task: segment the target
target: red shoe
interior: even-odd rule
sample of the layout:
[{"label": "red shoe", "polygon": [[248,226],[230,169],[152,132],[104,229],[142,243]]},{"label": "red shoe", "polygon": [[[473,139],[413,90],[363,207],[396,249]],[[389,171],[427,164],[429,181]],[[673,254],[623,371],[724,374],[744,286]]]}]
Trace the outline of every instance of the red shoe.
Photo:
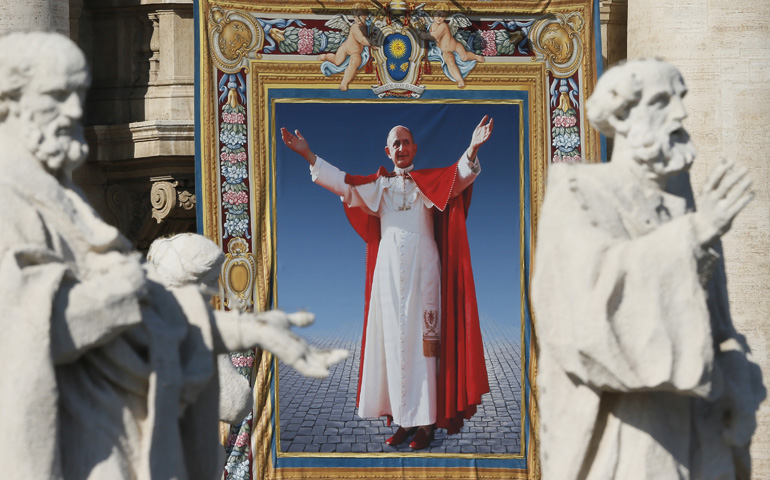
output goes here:
[{"label": "red shoe", "polygon": [[414,434],[418,427],[414,427],[407,430],[402,427],[399,427],[395,434],[391,437],[387,439],[385,443],[390,446],[396,446],[402,443],[407,440],[407,438]]},{"label": "red shoe", "polygon": [[414,450],[421,450],[427,448],[433,440],[435,431],[435,426],[431,426],[430,433],[425,433],[425,429],[419,428],[412,441],[409,445],[410,448]]}]

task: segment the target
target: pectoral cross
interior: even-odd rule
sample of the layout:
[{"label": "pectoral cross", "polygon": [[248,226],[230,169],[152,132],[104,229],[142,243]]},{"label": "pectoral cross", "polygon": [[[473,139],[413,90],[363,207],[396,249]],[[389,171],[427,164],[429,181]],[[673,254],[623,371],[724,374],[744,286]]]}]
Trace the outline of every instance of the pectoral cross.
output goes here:
[{"label": "pectoral cross", "polygon": [[402,181],[402,205],[396,207],[396,211],[407,211],[411,209],[411,205],[407,205],[406,181],[406,173],[401,175]]}]

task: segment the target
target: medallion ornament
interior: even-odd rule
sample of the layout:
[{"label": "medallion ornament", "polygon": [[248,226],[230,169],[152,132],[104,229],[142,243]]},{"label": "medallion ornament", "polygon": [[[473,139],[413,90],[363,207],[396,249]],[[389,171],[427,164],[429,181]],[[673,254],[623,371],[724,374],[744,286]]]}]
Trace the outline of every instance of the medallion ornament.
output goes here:
[{"label": "medallion ornament", "polygon": [[583,45],[581,34],[585,22],[580,13],[574,12],[567,15],[557,13],[549,16],[535,23],[530,32],[530,38],[538,59],[544,61],[547,67],[556,77],[563,78],[572,76],[580,66],[583,54]]}]

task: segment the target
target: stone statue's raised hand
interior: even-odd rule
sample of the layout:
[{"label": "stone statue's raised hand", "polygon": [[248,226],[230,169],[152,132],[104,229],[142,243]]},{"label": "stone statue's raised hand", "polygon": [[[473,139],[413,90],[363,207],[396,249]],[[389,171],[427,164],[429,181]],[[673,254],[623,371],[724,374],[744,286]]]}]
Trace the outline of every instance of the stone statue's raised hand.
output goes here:
[{"label": "stone statue's raised hand", "polygon": [[305,345],[306,347],[303,353],[291,363],[287,362],[279,356],[278,358],[291,366],[300,373],[306,376],[314,378],[326,378],[329,374],[329,367],[348,357],[348,351],[341,349],[318,349],[311,345]]},{"label": "stone statue's raised hand", "polygon": [[293,326],[304,327],[311,325],[314,321],[314,316],[312,313],[303,311],[292,313],[286,313],[280,310],[270,310],[272,311],[261,312],[256,315],[258,321],[276,328],[289,329]]},{"label": "stone statue's raised hand", "polygon": [[315,156],[309,147],[309,144],[299,131],[300,130],[295,130],[295,134],[291,134],[286,128],[281,127],[281,136],[286,146],[304,158],[313,166],[315,162]]},{"label": "stone statue's raised hand", "polygon": [[732,222],[736,215],[753,199],[753,192],[749,190],[752,182],[745,167],[736,167],[735,162],[731,160],[723,160],[711,175],[706,183],[697,203],[698,210],[694,215],[694,224],[696,231],[696,236],[701,245],[706,245],[729,230]]},{"label": "stone statue's raised hand", "polygon": [[[300,312],[289,314],[279,310],[273,310],[253,314],[243,313],[239,314],[238,323],[238,332],[240,336],[240,344],[237,348],[231,343],[230,349],[238,350],[257,346],[272,353],[279,359],[305,376],[317,378],[325,378],[329,373],[329,367],[347,357],[348,351],[337,349],[319,349],[309,344],[291,330],[293,326],[303,327],[311,324],[314,319],[313,314],[306,312]],[[226,314],[231,312],[217,312],[219,318],[217,322],[221,334],[233,329],[224,328],[223,320],[227,321]],[[228,343],[228,339],[223,339]]]},{"label": "stone statue's raised hand", "polygon": [[494,120],[485,115],[474,130],[468,152],[468,156],[471,161],[475,160],[478,148],[488,140],[493,129]]}]

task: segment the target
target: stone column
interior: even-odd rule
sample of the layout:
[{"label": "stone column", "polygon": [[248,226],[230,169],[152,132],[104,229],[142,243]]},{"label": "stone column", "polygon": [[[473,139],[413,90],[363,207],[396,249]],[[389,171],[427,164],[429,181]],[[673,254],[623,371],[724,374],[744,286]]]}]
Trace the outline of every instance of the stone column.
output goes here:
[{"label": "stone column", "polygon": [[602,52],[605,69],[615,65],[626,58],[627,50],[626,40],[628,0],[601,0],[600,5],[600,20],[601,26]]},{"label": "stone column", "polygon": [[[685,124],[699,152],[692,169],[693,184],[696,194],[722,157],[733,158],[749,169],[754,182],[755,199],[740,215],[724,239],[728,284],[733,320],[738,330],[746,335],[755,358],[762,368],[766,386],[770,384],[770,353],[767,348],[770,336],[770,188],[770,102],[768,95],[770,72],[770,2],[753,0],[630,0],[628,7],[628,58],[658,56],[679,67],[690,91],[684,101],[690,115]],[[770,403],[766,400],[758,413],[758,428],[753,441],[752,452],[754,471],[753,478],[768,478],[770,474]]]},{"label": "stone column", "polygon": [[3,13],[0,17],[0,34],[16,31],[31,30],[54,31],[69,36],[70,32],[69,23],[69,0],[0,0],[0,9]]}]

